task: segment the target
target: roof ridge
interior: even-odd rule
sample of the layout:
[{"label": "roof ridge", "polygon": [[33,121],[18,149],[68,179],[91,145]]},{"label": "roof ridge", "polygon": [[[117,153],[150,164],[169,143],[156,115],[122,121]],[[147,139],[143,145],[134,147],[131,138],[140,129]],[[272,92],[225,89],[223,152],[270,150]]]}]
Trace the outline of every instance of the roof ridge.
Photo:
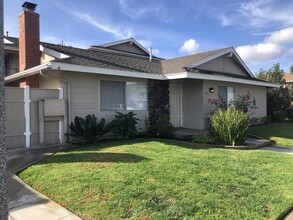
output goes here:
[{"label": "roof ridge", "polygon": [[[110,50],[106,52],[101,50],[97,51],[98,50],[91,50],[83,48],[81,48],[70,46],[63,45],[50,43],[44,42],[40,42],[41,44],[44,43],[42,44],[48,44],[50,47],[50,45],[60,47],[64,47],[70,49],[72,48],[75,49],[83,51],[89,52],[89,51],[94,53],[98,52],[103,53],[110,53],[115,55],[127,57],[141,59],[149,59],[149,57],[145,56],[146,57],[142,56],[137,56],[136,54],[126,53],[128,54],[123,54],[123,55],[116,52],[116,54],[114,51],[110,51]],[[155,59],[154,60],[159,62],[161,60]],[[64,54],[69,53],[67,52],[63,52]],[[51,48],[49,49],[56,50],[55,48],[53,49]],[[109,49],[107,48],[106,48],[105,49]],[[45,46],[47,45],[43,45]],[[99,49],[98,47],[97,49]],[[103,49],[105,48],[101,48]]]},{"label": "roof ridge", "polygon": [[190,57],[196,56],[206,53],[218,51],[221,52],[219,51],[225,50],[233,47],[231,46],[229,47],[222,48],[206,51],[205,51],[193,54],[182,56],[177,57],[169,59],[162,60],[161,62],[167,61],[171,61],[173,60],[185,58]]}]

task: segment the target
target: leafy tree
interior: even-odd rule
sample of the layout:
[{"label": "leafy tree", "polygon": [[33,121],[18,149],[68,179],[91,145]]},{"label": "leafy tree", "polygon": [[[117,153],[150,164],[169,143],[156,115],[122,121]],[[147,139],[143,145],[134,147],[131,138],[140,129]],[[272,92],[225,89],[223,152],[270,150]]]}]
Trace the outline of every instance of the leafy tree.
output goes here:
[{"label": "leafy tree", "polygon": [[4,220],[8,218],[7,192],[6,171],[6,144],[5,135],[6,131],[5,112],[5,95],[4,74],[4,61],[3,40],[3,0],[0,0],[0,40],[1,38],[0,45],[0,219]]},{"label": "leafy tree", "polygon": [[290,73],[293,74],[293,64],[290,68]]},{"label": "leafy tree", "polygon": [[274,66],[267,71],[264,71],[262,68],[256,75],[257,79],[265,80],[269,82],[279,84],[281,88],[272,88],[268,90],[267,97],[267,107],[268,115],[271,116],[272,121],[282,121],[289,117],[288,116],[292,99],[289,89],[284,86],[285,85],[285,81],[283,77],[284,75],[284,71],[280,68],[280,64],[279,63],[272,65]]}]

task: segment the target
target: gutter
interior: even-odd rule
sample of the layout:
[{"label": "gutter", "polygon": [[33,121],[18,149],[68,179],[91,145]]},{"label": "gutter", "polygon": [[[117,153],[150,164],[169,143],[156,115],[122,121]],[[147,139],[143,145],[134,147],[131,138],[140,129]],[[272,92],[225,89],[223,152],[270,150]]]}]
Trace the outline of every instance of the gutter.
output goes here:
[{"label": "gutter", "polygon": [[50,62],[46,63],[45,63],[21,72],[5,77],[5,83],[10,82],[27,77],[38,74],[40,71],[45,70],[52,69],[52,66]]},{"label": "gutter", "polygon": [[270,88],[278,88],[282,85],[266,82],[262,82],[253,80],[236,78],[227,76],[210,75],[201,73],[200,72],[196,73],[186,72],[180,72],[182,73],[171,74],[167,74],[165,75],[167,79],[171,80],[174,79],[183,79],[187,78],[194,79],[200,79],[205,80],[218,81],[236,83],[250,85],[262,86]]}]

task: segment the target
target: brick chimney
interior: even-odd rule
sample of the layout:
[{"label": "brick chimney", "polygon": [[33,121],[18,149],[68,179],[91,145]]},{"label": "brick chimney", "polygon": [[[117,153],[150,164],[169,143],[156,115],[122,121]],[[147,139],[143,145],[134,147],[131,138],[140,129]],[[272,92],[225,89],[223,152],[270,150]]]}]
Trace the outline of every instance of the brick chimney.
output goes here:
[{"label": "brick chimney", "polygon": [[26,2],[22,5],[23,9],[19,16],[19,71],[22,71],[38,65],[40,64],[40,55],[41,55],[39,47],[40,43],[40,31],[39,18],[39,14],[35,12],[37,4]]}]

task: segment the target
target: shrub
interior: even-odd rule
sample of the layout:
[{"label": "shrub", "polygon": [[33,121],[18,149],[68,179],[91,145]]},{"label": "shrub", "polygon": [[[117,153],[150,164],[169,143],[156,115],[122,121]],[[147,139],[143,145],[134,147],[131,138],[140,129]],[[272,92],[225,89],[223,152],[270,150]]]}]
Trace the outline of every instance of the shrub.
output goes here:
[{"label": "shrub", "polygon": [[217,141],[218,142],[222,144],[226,144],[234,146],[237,145],[242,145],[246,139],[248,135],[248,128],[249,124],[248,120],[248,116],[241,110],[234,109],[229,107],[225,110],[221,110],[221,109],[218,110],[211,116],[210,121],[211,124],[210,129],[211,135],[214,136]]},{"label": "shrub", "polygon": [[173,137],[173,135],[176,129],[175,128],[171,123],[170,121],[170,117],[168,115],[164,114],[164,115],[159,116],[159,118],[151,125],[149,120],[146,117],[145,121],[146,129],[150,137],[154,137],[169,138]]},{"label": "shrub", "polygon": [[201,134],[197,135],[193,136],[193,137],[192,141],[196,143],[209,144],[214,144],[216,143],[216,139],[212,136],[208,134]]},{"label": "shrub", "polygon": [[113,131],[122,139],[128,139],[133,138],[136,136],[137,132],[136,125],[139,120],[139,119],[134,116],[137,115],[132,112],[127,113],[125,114],[118,112],[116,112],[115,119],[115,125]]},{"label": "shrub", "polygon": [[171,125],[170,119],[168,115],[161,115],[157,121],[156,125],[157,131],[157,136],[163,138],[171,138],[176,129],[175,128],[172,124]]},{"label": "shrub", "polygon": [[90,115],[90,114],[85,117],[85,119],[77,116],[75,117],[74,122],[71,122],[70,127],[71,132],[70,135],[71,136],[83,142],[84,143],[96,143],[99,139],[100,137],[109,132],[113,129],[114,121],[113,121],[106,125],[106,121],[103,117],[98,123],[96,118],[95,115]]},{"label": "shrub", "polygon": [[238,98],[226,104],[226,102],[223,98],[219,97],[219,99],[212,99],[208,100],[209,102],[210,103],[216,107],[215,110],[216,111],[219,109],[225,109],[229,107],[233,107],[246,113],[252,112],[251,111],[252,109],[256,109],[257,108],[256,103],[256,99],[254,98],[252,99],[250,94],[249,92],[246,94],[242,95],[238,95]]}]

